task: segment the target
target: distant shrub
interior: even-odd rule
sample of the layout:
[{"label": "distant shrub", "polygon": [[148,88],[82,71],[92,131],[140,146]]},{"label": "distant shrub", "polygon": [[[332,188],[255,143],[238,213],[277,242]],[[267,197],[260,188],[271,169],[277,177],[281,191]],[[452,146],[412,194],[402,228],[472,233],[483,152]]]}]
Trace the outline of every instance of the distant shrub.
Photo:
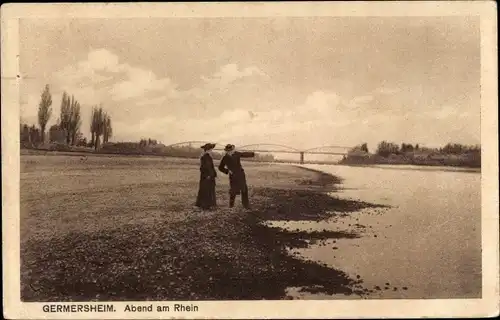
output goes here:
[{"label": "distant shrub", "polygon": [[369,149],[368,148],[367,143],[363,143],[360,147],[360,150],[364,152],[369,153]]},{"label": "distant shrub", "polygon": [[480,152],[480,147],[478,146],[470,146],[454,143],[447,143],[440,151],[447,154],[462,154],[470,152]]},{"label": "distant shrub", "polygon": [[376,150],[377,155],[379,155],[383,157],[387,157],[392,154],[398,154],[399,152],[399,146],[396,144],[391,142],[383,141],[378,144],[377,152]]}]

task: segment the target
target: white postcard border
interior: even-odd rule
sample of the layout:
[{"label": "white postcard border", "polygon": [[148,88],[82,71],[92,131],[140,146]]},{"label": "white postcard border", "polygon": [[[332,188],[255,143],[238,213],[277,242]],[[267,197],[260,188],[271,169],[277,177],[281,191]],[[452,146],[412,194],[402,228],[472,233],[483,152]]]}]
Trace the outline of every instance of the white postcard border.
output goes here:
[{"label": "white postcard border", "polygon": [[[388,318],[405,317],[409,318],[432,317],[469,317],[492,316],[499,313],[499,278],[498,175],[498,107],[497,82],[496,3],[492,1],[413,2],[367,2],[305,3],[301,2],[285,3],[177,3],[173,4],[145,3],[97,4],[9,4],[1,6],[2,76],[2,163],[3,253],[4,317],[14,319],[76,319],[187,318],[368,318],[383,317]],[[118,312],[106,313],[43,313],[43,306],[49,303],[24,303],[20,301],[19,194],[19,84],[22,79],[18,73],[19,43],[19,18],[96,18],[207,17],[300,16],[446,16],[450,15],[479,15],[481,19],[481,81],[482,207],[482,266],[483,286],[482,299],[436,300],[360,300],[296,301],[205,301],[192,303],[200,308],[198,312],[140,313],[123,313],[125,305],[132,302],[104,302],[84,304],[112,304]],[[174,302],[134,302],[135,305],[173,306]],[[84,303],[58,303],[65,305]]]}]

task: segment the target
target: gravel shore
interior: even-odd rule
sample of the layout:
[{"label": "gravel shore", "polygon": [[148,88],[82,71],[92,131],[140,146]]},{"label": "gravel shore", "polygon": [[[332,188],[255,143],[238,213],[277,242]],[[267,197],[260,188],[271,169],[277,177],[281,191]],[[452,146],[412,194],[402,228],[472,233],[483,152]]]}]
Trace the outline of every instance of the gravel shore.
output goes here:
[{"label": "gravel shore", "polygon": [[192,206],[196,192],[198,169],[194,163],[167,162],[163,159],[155,160],[110,158],[93,158],[84,163],[75,157],[39,157],[27,156],[22,158],[21,181],[21,298],[25,301],[189,300],[222,300],[287,299],[286,287],[300,287],[305,291],[362,296],[370,292],[362,286],[362,279],[351,279],[343,272],[313,262],[296,259],[287,253],[287,248],[307,246],[307,242],[328,239],[358,237],[355,233],[328,231],[288,231],[267,226],[262,222],[276,220],[284,221],[319,220],[373,206],[367,203],[337,199],[325,193],[335,189],[340,180],[334,176],[297,167],[247,164],[252,209],[227,208],[227,176],[219,177],[217,189],[219,209],[208,212],[197,211]]}]

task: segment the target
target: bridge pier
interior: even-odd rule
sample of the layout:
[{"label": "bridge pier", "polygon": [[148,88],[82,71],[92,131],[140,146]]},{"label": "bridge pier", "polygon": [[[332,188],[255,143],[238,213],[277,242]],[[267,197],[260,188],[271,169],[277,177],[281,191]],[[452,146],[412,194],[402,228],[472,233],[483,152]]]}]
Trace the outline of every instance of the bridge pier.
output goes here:
[{"label": "bridge pier", "polygon": [[304,164],[304,152],[300,152],[300,164]]}]

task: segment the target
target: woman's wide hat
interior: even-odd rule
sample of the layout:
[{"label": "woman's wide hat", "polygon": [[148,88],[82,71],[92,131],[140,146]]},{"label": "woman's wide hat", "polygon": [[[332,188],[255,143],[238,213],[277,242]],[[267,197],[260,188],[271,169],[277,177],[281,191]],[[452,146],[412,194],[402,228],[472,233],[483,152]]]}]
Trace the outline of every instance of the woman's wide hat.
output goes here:
[{"label": "woman's wide hat", "polygon": [[224,149],[224,151],[229,152],[227,151],[231,151],[235,149],[235,146],[231,144],[227,144]]},{"label": "woman's wide hat", "polygon": [[212,143],[207,143],[202,146],[200,147],[205,150],[210,150],[214,148],[215,148],[216,144]]}]

